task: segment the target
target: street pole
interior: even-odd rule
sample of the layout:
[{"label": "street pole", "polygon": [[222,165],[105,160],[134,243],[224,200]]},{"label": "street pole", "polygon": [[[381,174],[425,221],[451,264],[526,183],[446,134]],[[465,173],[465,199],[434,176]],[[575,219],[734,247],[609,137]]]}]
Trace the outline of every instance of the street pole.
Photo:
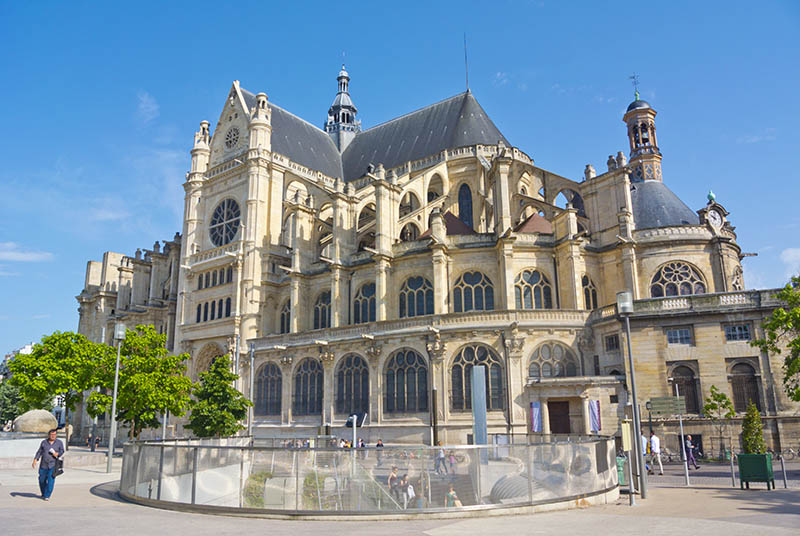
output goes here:
[{"label": "street pole", "polygon": [[112,464],[114,452],[114,447],[116,432],[116,411],[118,390],[121,346],[126,334],[125,325],[121,323],[116,323],[115,328],[114,337],[117,341],[118,345],[117,351],[112,402],[111,418],[107,459],[107,465],[106,472],[109,473],[112,471]]},{"label": "street pole", "polygon": [[632,351],[629,315],[633,313],[633,302],[632,295],[629,291],[617,292],[617,304],[618,314],[623,315],[625,319],[628,359],[630,371],[632,403],[633,407],[634,427],[634,445],[637,462],[639,467],[640,487],[641,498],[646,500],[647,490],[646,473],[641,439],[642,435],[641,419],[637,395],[634,363],[632,355]]},{"label": "street pole", "polygon": [[[681,448],[683,456],[684,466],[685,480],[685,484],[688,488],[690,485],[688,467],[688,458],[686,454],[685,446],[684,433],[682,421],[682,413],[679,413],[680,438]],[[679,397],[679,387],[677,383],[674,383],[675,389],[676,397]]]}]

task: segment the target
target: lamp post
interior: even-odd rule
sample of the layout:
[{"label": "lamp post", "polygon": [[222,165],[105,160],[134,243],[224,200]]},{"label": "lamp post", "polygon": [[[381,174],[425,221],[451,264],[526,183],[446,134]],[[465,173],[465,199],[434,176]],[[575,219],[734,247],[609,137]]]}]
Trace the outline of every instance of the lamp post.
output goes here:
[{"label": "lamp post", "polygon": [[642,432],[641,420],[636,388],[635,371],[631,348],[631,344],[630,323],[629,319],[634,310],[632,294],[630,291],[617,292],[617,311],[619,315],[625,319],[626,334],[632,399],[634,424],[634,445],[637,462],[639,467],[640,487],[641,498],[646,500],[646,482],[644,456],[641,438]]},{"label": "lamp post", "polygon": [[120,362],[120,357],[121,345],[126,335],[126,326],[119,322],[115,324],[114,334],[114,338],[117,342],[117,352],[114,381],[110,427],[107,460],[107,465],[106,472],[110,473],[112,469],[112,464],[114,452],[114,447],[116,432],[116,412]]}]

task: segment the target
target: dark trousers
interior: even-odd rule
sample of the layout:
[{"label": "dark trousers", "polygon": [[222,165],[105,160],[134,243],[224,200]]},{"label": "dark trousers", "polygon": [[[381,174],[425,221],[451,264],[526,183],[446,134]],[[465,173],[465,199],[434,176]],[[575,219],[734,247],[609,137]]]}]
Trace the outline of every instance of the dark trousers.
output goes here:
[{"label": "dark trousers", "polygon": [[54,475],[55,467],[47,468],[39,468],[39,485],[42,497],[45,498],[49,498],[53,491],[55,479]]},{"label": "dark trousers", "polygon": [[687,467],[693,464],[696,470],[698,467],[693,451],[693,449],[686,449],[687,459]]},{"label": "dark trousers", "polygon": [[443,473],[447,475],[448,471],[447,466],[444,458],[437,457],[435,461],[435,463],[434,472],[439,473],[440,471],[440,466]]}]

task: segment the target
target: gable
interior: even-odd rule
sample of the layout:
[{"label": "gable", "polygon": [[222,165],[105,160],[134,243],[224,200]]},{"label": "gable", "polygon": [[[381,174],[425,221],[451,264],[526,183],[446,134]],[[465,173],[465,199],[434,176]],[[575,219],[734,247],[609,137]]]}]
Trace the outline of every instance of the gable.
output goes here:
[{"label": "gable", "polygon": [[249,143],[248,139],[249,110],[240,92],[238,81],[234,81],[222,110],[218,121],[214,129],[211,144],[210,166],[213,166],[242,154],[247,150]]}]

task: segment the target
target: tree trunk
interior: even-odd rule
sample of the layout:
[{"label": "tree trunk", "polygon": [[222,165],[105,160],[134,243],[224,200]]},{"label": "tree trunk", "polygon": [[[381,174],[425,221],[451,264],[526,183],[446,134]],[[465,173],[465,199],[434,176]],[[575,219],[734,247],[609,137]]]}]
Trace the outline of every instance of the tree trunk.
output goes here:
[{"label": "tree trunk", "polygon": [[65,405],[65,451],[69,451],[69,441],[70,437],[69,432],[70,424],[68,407]]}]

